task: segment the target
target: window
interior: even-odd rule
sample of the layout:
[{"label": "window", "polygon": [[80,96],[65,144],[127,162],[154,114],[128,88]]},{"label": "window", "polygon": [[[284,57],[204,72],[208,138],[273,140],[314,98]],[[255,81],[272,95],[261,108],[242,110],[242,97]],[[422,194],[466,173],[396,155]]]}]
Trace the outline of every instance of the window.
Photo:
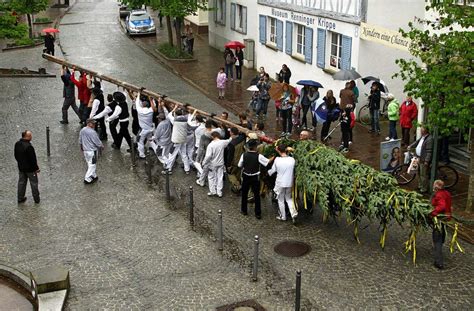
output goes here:
[{"label": "window", "polygon": [[295,48],[296,54],[303,55],[305,54],[305,26],[298,24],[294,24],[295,34]]},{"label": "window", "polygon": [[231,18],[231,29],[241,33],[246,34],[247,32],[247,7],[235,3],[231,3],[231,12],[230,10]]},{"label": "window", "polygon": [[331,32],[331,45],[330,62],[330,66],[339,69],[341,69],[342,43],[342,35],[340,34]]},{"label": "window", "polygon": [[274,18],[268,17],[268,39],[269,37],[268,42],[274,45],[276,45],[277,41],[277,20]]},{"label": "window", "polygon": [[216,0],[215,20],[215,22],[220,24],[225,25],[226,6],[226,0]]}]

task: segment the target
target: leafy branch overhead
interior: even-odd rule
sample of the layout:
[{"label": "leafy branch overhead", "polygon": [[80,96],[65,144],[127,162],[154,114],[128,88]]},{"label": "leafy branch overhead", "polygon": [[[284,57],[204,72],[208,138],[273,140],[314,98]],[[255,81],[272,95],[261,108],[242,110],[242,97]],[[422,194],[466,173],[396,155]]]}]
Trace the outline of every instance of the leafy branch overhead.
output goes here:
[{"label": "leafy branch overhead", "polygon": [[410,22],[408,31],[400,30],[403,36],[411,40],[410,53],[416,58],[410,59],[398,59],[397,63],[401,70],[395,76],[401,77],[405,83],[405,91],[415,97],[421,98],[428,109],[427,122],[428,127],[437,127],[442,135],[448,135],[457,129],[468,129],[474,126],[474,101],[473,90],[474,78],[473,74],[474,44],[474,33],[469,28],[474,24],[474,7],[467,5],[457,5],[458,1],[449,0],[445,1],[432,1],[426,8],[428,18],[416,18],[414,22]]},{"label": "leafy branch overhead", "polygon": [[199,10],[197,9],[207,10],[207,0],[126,0],[122,2],[127,4],[133,8],[139,8],[143,5],[151,7],[155,10],[159,10],[163,16],[168,16],[173,17],[184,18],[185,16],[194,14]]}]

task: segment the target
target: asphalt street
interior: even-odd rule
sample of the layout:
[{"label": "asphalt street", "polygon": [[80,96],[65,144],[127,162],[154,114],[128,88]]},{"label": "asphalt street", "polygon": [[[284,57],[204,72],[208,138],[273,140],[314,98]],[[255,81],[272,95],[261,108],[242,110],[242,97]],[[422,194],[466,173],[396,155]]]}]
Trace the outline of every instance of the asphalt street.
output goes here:
[{"label": "asphalt street", "polygon": [[[25,271],[61,263],[70,270],[72,287],[67,310],[100,309],[211,310],[218,306],[247,299],[255,299],[269,310],[291,310],[294,298],[294,274],[297,269],[303,270],[303,309],[471,309],[474,305],[474,274],[472,270],[474,247],[464,244],[466,254],[448,254],[445,246],[446,270],[439,273],[432,265],[430,232],[420,233],[417,240],[418,252],[417,266],[413,266],[409,256],[401,253],[409,230],[394,225],[390,226],[385,252],[378,247],[379,230],[376,224],[363,223],[360,235],[363,244],[359,245],[351,238],[352,230],[343,220],[322,225],[320,213],[302,215],[299,226],[276,222],[274,209],[266,199],[262,221],[238,214],[239,198],[226,191],[223,199],[207,198],[205,189],[194,189],[197,214],[195,232],[187,224],[186,193],[189,186],[195,184],[192,176],[186,176],[178,169],[171,177],[176,204],[170,208],[165,202],[163,194],[163,178],[158,173],[159,165],[153,166],[154,184],[150,188],[146,182],[143,160],[132,170],[129,154],[106,148],[98,164],[99,183],[89,187],[82,183],[85,166],[77,141],[79,125],[71,114],[69,126],[60,125],[62,85],[58,77],[54,79],[0,79],[1,149],[0,154],[2,182],[0,189],[0,260]],[[110,0],[87,2],[78,2],[62,20],[60,40],[65,56],[69,61],[162,93],[210,112],[222,110],[218,105],[169,72],[127,38],[120,30],[116,3]],[[34,205],[30,193],[26,204],[16,205],[17,170],[12,147],[24,128],[31,129],[42,172],[40,177],[41,205]],[[40,55],[42,48],[0,54],[0,67],[45,67],[50,72],[58,72],[60,66],[44,61]],[[273,248],[276,243],[289,239],[310,243],[312,250],[307,256],[292,259],[276,255]],[[261,273],[258,283],[249,282],[252,239],[255,234],[261,235]],[[217,251],[215,243],[216,209],[224,210],[225,249],[223,253]],[[50,126],[52,135],[52,157],[46,158],[45,126]],[[115,90],[113,86],[105,84],[105,92]]]}]

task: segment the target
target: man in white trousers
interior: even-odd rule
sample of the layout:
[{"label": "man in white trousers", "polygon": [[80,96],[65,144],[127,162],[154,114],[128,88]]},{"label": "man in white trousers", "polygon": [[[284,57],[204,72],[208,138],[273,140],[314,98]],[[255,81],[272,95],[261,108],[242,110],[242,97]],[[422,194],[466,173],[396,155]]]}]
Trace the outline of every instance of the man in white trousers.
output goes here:
[{"label": "man in white trousers", "polygon": [[215,196],[222,197],[223,185],[223,177],[225,168],[224,159],[224,151],[227,146],[231,141],[231,138],[226,140],[221,140],[221,136],[219,132],[215,131],[211,133],[212,140],[207,147],[205,157],[203,161],[203,168],[209,168],[208,177],[209,191],[208,196]]},{"label": "man in white trousers", "polygon": [[296,218],[298,214],[293,204],[291,191],[293,183],[294,172],[295,162],[294,158],[288,156],[286,152],[287,147],[285,144],[281,144],[276,147],[276,150],[280,156],[275,158],[272,168],[267,172],[271,177],[276,171],[277,175],[274,190],[277,195],[280,216],[275,217],[279,220],[286,221],[285,202],[286,202],[289,208],[292,219],[294,224],[296,223]]},{"label": "man in white trousers", "polygon": [[167,118],[168,114],[168,111],[161,100],[159,103],[159,108],[161,108],[164,114],[160,119],[161,119],[159,123],[156,127],[152,140],[150,141],[150,145],[153,149],[158,158],[161,163],[165,164],[170,154],[173,144],[171,140],[172,130],[172,126],[171,121]]},{"label": "man in white trousers", "polygon": [[98,157],[98,151],[104,148],[102,143],[96,131],[94,130],[96,122],[94,119],[88,119],[86,122],[86,127],[80,130],[79,137],[79,143],[81,147],[81,151],[83,152],[85,160],[87,164],[88,168],[84,178],[84,184],[92,184],[98,180],[96,173],[96,165]]},{"label": "man in white trousers", "polygon": [[180,156],[184,166],[185,173],[188,174],[190,173],[191,161],[188,157],[187,148],[188,128],[188,116],[186,115],[184,110],[175,106],[172,112],[168,114],[167,118],[171,121],[172,127],[171,140],[173,144],[174,150],[169,156],[165,164],[165,168],[162,174],[171,174],[174,164],[178,155]]},{"label": "man in white trousers", "polygon": [[138,151],[140,159],[145,159],[145,145],[148,140],[153,136],[154,128],[153,116],[157,109],[153,99],[147,98],[143,96],[139,92],[135,100],[135,105],[138,117],[139,125],[141,129],[139,136],[138,145]]}]

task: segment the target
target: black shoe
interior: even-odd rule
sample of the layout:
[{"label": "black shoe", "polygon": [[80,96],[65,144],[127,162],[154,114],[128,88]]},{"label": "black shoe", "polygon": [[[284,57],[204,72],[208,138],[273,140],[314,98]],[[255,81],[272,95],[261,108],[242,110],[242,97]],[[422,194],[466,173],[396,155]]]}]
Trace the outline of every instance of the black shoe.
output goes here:
[{"label": "black shoe", "polygon": [[39,197],[36,201],[36,199],[34,200],[35,204],[39,204],[40,203],[40,199]]},{"label": "black shoe", "polygon": [[58,122],[62,123],[60,124],[67,124],[70,122],[62,120]]},{"label": "black shoe", "polygon": [[23,199],[18,200],[18,202],[19,204],[24,202],[28,199],[25,197],[21,198]]},{"label": "black shoe", "polygon": [[98,182],[98,177],[96,177],[98,176],[94,177],[90,183],[91,183],[91,184],[96,182],[97,180]]},{"label": "black shoe", "polygon": [[442,270],[444,269],[444,265],[439,265],[441,264],[434,263],[434,265],[437,269]]},{"label": "black shoe", "polygon": [[114,149],[120,149],[120,147],[119,147],[114,143],[112,143],[111,147]]},{"label": "black shoe", "polygon": [[368,130],[368,133],[374,133],[376,131],[374,130],[370,129],[372,130]]},{"label": "black shoe", "polygon": [[255,215],[256,219],[260,220],[261,219],[261,215]]},{"label": "black shoe", "polygon": [[[246,212],[240,211],[240,212],[242,215],[246,216],[249,214]],[[25,199],[26,201],[26,198]]]},{"label": "black shoe", "polygon": [[92,181],[88,182],[90,181],[84,180],[84,184],[86,184],[87,185],[92,183]]},{"label": "black shoe", "polygon": [[293,217],[292,218],[293,225],[296,225],[297,216]]},{"label": "black shoe", "polygon": [[130,148],[126,150],[128,153],[131,153],[131,149]]}]

